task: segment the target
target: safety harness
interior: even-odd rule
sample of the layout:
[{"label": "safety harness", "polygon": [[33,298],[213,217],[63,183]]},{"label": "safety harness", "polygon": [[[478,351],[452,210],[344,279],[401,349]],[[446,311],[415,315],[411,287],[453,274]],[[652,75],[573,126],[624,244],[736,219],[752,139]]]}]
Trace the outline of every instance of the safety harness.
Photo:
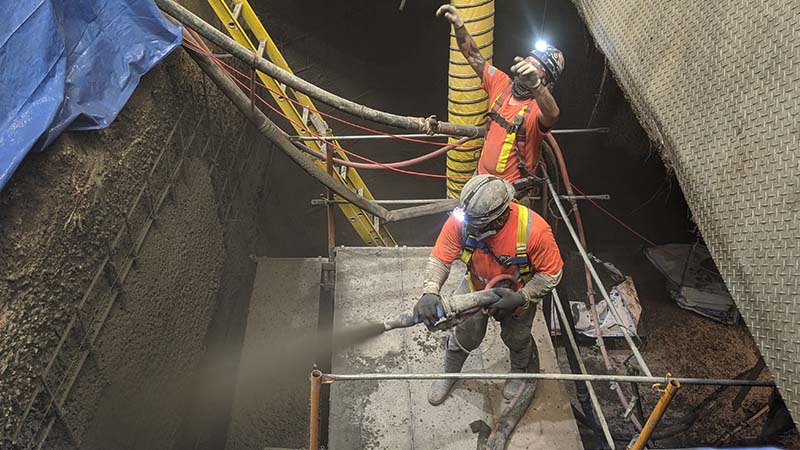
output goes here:
[{"label": "safety harness", "polygon": [[526,131],[524,126],[526,122],[531,101],[526,102],[515,116],[512,123],[508,121],[500,115],[499,110],[511,95],[511,84],[497,95],[493,104],[490,108],[486,115],[487,120],[495,122],[506,130],[506,134],[495,170],[498,174],[505,172],[512,149],[516,152],[518,168],[523,176],[528,177],[534,176],[525,163],[520,149],[524,147],[526,140]]},{"label": "safety harness", "polygon": [[[522,281],[523,284],[528,282],[532,276],[531,267],[527,252],[528,240],[532,224],[532,218],[529,210],[525,207],[518,207],[518,214],[515,253],[515,256],[505,255],[497,256],[485,242],[468,233],[466,229],[466,225],[462,226],[463,249],[460,256],[460,260],[466,265],[469,272],[477,279],[480,279],[485,285],[489,281],[482,278],[474,271],[471,265],[472,257],[475,250],[479,249],[493,257],[498,263],[504,267],[509,267],[516,264],[516,278]],[[472,281],[472,277],[468,277],[469,281],[470,290],[474,292],[475,288]]]}]

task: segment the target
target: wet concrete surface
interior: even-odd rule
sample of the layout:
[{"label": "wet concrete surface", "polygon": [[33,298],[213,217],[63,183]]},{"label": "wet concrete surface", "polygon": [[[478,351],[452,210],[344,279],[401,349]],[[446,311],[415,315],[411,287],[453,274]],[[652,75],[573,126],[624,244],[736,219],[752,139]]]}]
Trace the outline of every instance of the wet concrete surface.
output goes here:
[{"label": "wet concrete surface", "polygon": [[[460,382],[446,401],[435,408],[427,402],[428,381],[387,381],[336,381],[331,387],[329,449],[336,450],[355,448],[430,449],[463,449],[477,447],[477,435],[470,430],[470,423],[481,419],[491,426],[508,404],[502,397],[502,381],[476,380]],[[337,253],[337,282],[334,327],[354,326],[365,321],[381,321],[411,310],[420,294],[422,273],[430,248],[369,249],[365,248],[338,248]],[[366,342],[336,352],[333,356],[333,373],[385,372],[394,373],[441,373],[445,334],[441,332],[430,333],[422,326],[393,330]],[[508,449],[583,449],[563,385],[559,383],[539,381],[533,404],[512,436]],[[508,351],[499,337],[499,324],[491,320],[483,345],[466,362],[464,372],[505,372],[509,370]],[[538,314],[533,327],[533,334],[539,348],[542,372],[558,372],[558,367],[542,314]],[[455,265],[442,292],[452,292],[463,277],[464,266]]]},{"label": "wet concrete surface", "polygon": [[258,264],[249,310],[226,446],[226,450],[262,449],[266,446],[297,448],[306,446],[308,425],[308,376],[314,360],[318,324],[321,258],[260,258]]},{"label": "wet concrete surface", "polygon": [[[175,186],[175,206],[163,209],[151,239],[146,242],[138,259],[139,268],[133,270],[125,285],[125,295],[113,308],[104,326],[109,332],[102,334],[95,346],[97,350],[94,366],[89,370],[101,374],[105,382],[98,386],[94,377],[79,378],[74,398],[85,401],[92,398],[96,407],[88,415],[81,449],[138,449],[163,448],[164,442],[173,442],[176,438],[184,406],[193,393],[187,388],[186,377],[198,363],[204,351],[203,339],[214,309],[214,294],[219,286],[219,274],[223,266],[224,249],[222,227],[218,222],[207,219],[214,217],[212,185],[205,164],[198,160],[189,160],[185,168],[186,181]],[[100,390],[95,397],[89,395],[99,386]],[[152,271],[156,267],[160,276],[154,277]],[[72,426],[83,426],[77,420]]]}]

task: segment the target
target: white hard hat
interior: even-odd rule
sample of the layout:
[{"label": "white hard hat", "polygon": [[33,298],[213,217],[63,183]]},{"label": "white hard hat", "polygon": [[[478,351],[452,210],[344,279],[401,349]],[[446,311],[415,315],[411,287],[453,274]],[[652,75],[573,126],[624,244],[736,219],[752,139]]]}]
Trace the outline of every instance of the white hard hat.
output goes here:
[{"label": "white hard hat", "polygon": [[485,174],[475,176],[464,185],[459,198],[460,209],[469,228],[481,229],[502,215],[514,198],[515,190],[512,184],[502,178],[492,175]]}]

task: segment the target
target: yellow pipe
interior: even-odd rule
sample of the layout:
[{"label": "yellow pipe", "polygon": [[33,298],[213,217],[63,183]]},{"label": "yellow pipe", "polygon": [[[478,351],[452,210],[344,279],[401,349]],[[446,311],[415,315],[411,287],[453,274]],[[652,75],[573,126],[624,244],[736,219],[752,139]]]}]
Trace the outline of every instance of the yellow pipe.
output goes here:
[{"label": "yellow pipe", "polygon": [[[678,380],[670,379],[664,390],[660,389],[658,385],[653,385],[654,389],[662,394],[651,414],[634,444],[627,447],[628,450],[640,450],[644,449],[647,442],[655,429],[680,385]],[[669,373],[667,376],[670,377]]]},{"label": "yellow pipe", "polygon": [[[489,102],[486,92],[480,89],[480,78],[468,64],[458,48],[455,36],[451,29],[448,75],[448,121],[456,124],[471,125],[480,125],[484,123]],[[494,0],[452,0],[451,2],[457,9],[466,26],[487,62],[491,64],[493,54]],[[447,181],[447,198],[457,198],[468,177],[475,172],[480,154],[480,148],[483,144],[483,139],[476,139],[469,143],[479,147],[474,149],[453,149],[447,152],[447,175],[452,178]],[[456,138],[451,138],[450,143],[455,142]]]}]

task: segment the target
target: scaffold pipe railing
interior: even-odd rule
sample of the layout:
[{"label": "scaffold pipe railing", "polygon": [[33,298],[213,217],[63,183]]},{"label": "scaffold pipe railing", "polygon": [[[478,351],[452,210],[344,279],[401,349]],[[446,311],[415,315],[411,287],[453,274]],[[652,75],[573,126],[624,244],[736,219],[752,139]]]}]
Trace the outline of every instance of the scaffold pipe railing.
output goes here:
[{"label": "scaffold pipe railing", "polygon": [[[578,363],[581,374],[588,375],[588,372],[586,368],[572,330],[569,325],[566,314],[560,300],[556,288],[552,290],[553,302],[556,305],[562,326]],[[615,450],[615,445],[614,440],[599,402],[599,400],[590,381],[585,382],[592,406],[607,442],[611,450]]]},{"label": "scaffold pipe railing", "polygon": [[561,216],[586,266],[590,271],[594,281],[600,289],[602,296],[609,306],[608,310],[612,315],[622,333],[638,364],[647,377],[653,375],[632,338],[631,334],[613,304],[603,283],[596,271],[574,228],[568,215],[565,210],[558,193],[549,178],[545,176],[545,181]]},{"label": "scaffold pipe railing", "polygon": [[417,380],[455,379],[460,380],[507,380],[511,379],[528,380],[551,380],[565,382],[585,381],[596,382],[609,382],[647,384],[665,384],[674,380],[684,385],[725,386],[776,387],[775,382],[771,380],[757,380],[714,378],[672,377],[668,376],[646,376],[599,374],[532,373],[358,373],[354,374],[322,374],[322,382],[351,381]]}]

